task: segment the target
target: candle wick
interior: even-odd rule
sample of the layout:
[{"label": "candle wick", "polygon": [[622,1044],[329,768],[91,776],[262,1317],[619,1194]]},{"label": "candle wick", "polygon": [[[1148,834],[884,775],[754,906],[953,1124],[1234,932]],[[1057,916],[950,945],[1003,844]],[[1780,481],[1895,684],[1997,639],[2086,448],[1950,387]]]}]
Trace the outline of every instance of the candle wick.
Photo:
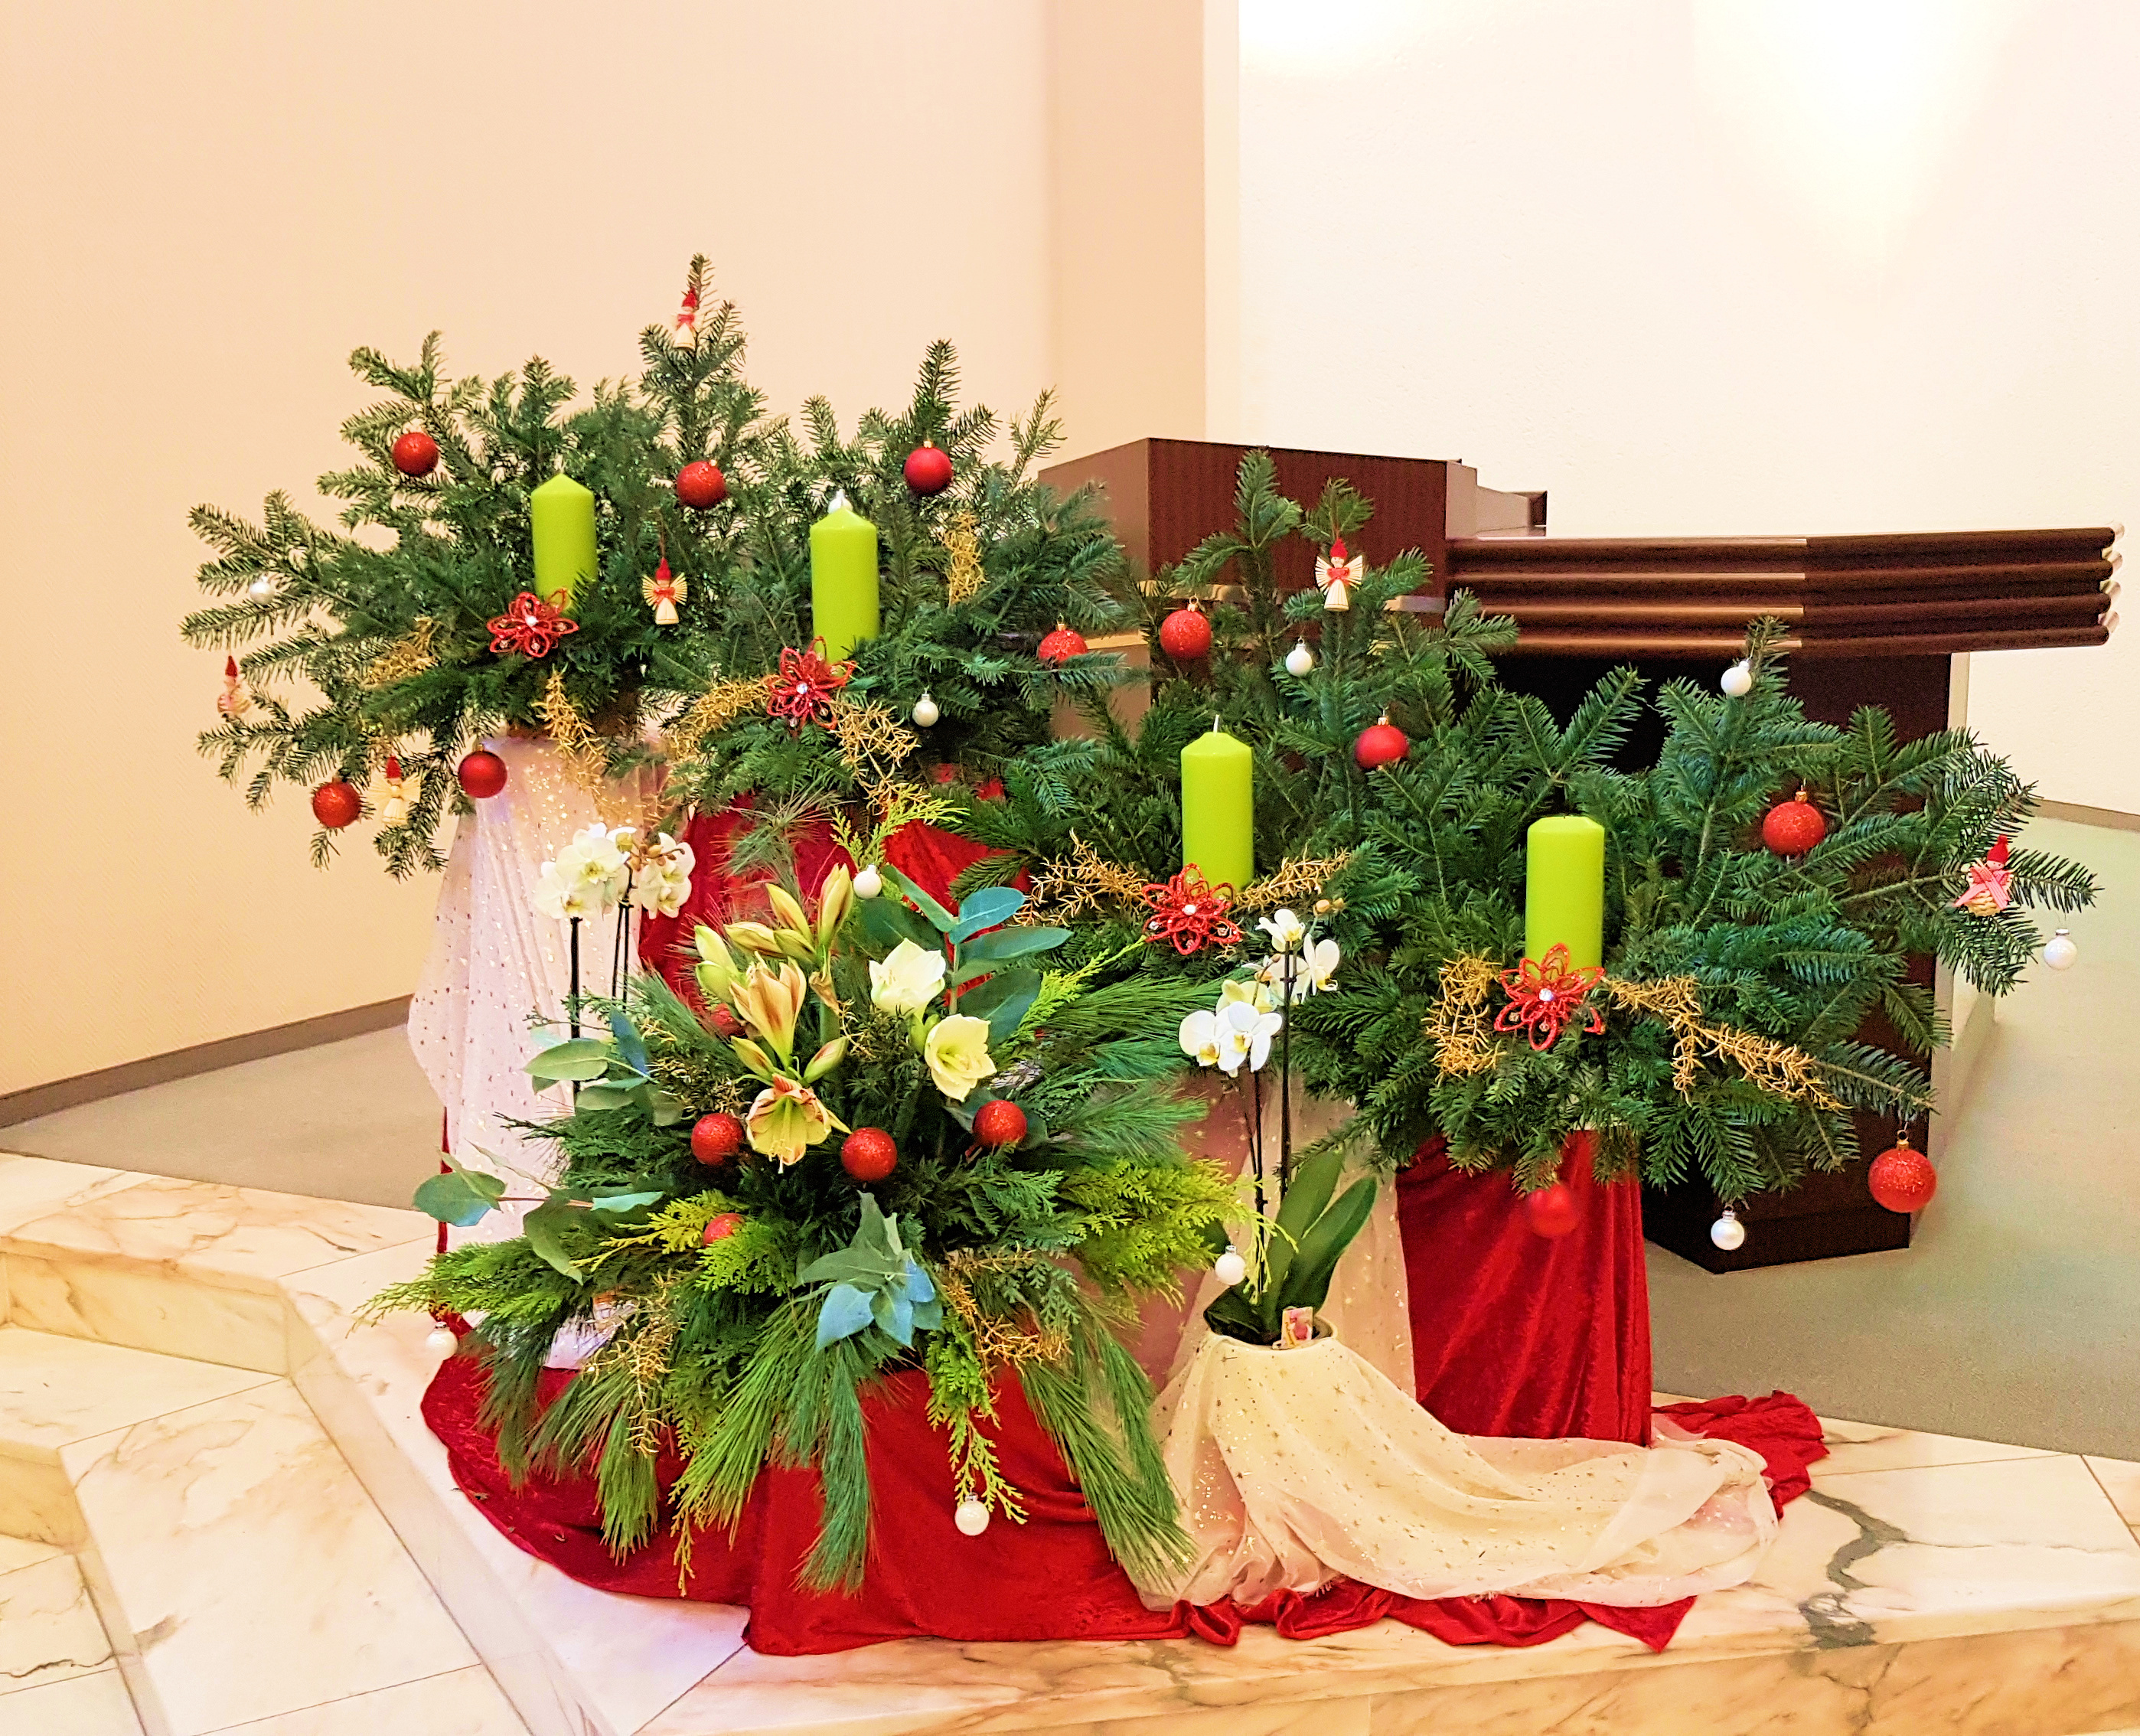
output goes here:
[{"label": "candle wick", "polygon": [[1220,714],[1215,711],[1212,728],[1214,733],[1219,732],[1221,728],[1221,720]]},{"label": "candle wick", "polygon": [[843,488],[836,488],[836,492],[827,508],[828,512],[847,508],[848,503]]}]

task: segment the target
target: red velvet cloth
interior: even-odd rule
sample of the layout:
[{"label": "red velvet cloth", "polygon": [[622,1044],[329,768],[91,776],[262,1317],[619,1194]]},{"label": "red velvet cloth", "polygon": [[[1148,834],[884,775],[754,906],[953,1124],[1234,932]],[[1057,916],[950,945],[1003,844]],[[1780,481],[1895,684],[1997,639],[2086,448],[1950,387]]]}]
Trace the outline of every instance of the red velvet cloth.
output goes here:
[{"label": "red velvet cloth", "polygon": [[[1692,1602],[1634,1610],[1512,1597],[1420,1601],[1343,1581],[1311,1597],[1283,1592],[1246,1610],[1231,1603],[1147,1611],[1117,1564],[1056,1450],[1010,1381],[999,1392],[999,1459],[1028,1508],[1023,1526],[998,1519],[978,1538],[962,1537],[952,1525],[945,1437],[925,1420],[926,1381],[917,1371],[898,1373],[873,1385],[864,1397],[873,1508],[872,1551],[860,1595],[814,1594],[800,1588],[799,1568],[815,1537],[821,1511],[815,1471],[768,1468],[759,1477],[733,1540],[716,1529],[695,1537],[688,1579],[680,1573],[670,1530],[618,1561],[602,1542],[592,1478],[535,1478],[515,1488],[479,1417],[485,1377],[476,1357],[459,1355],[443,1365],[423,1400],[425,1420],[446,1446],[454,1480],[507,1538],[582,1582],[611,1591],[747,1605],[749,1643],[761,1653],[799,1655],[834,1651],[900,1637],[932,1636],[962,1641],[1195,1637],[1230,1645],[1247,1623],[1268,1623],[1288,1638],[1314,1638],[1393,1618],[1453,1644],[1536,1645],[1593,1619],[1663,1650]],[[1807,1464],[1823,1454],[1818,1425],[1796,1398],[1779,1394],[1674,1407],[1683,1426],[1742,1442],[1764,1454],[1779,1502],[1803,1489]],[[572,1376],[557,1371],[542,1376],[542,1398],[549,1402]],[[665,1489],[678,1468],[665,1460],[660,1477]]]},{"label": "red velvet cloth", "polygon": [[1397,1179],[1398,1214],[1407,1272],[1417,1398],[1457,1434],[1544,1439],[1580,1438],[1648,1443],[1652,1361],[1639,1185],[1632,1178],[1601,1184],[1592,1177],[1590,1135],[1570,1136],[1560,1174],[1581,1214],[1574,1230],[1555,1240],[1537,1234],[1506,1174],[1468,1174],[1453,1167],[1440,1136],[1427,1141]]}]

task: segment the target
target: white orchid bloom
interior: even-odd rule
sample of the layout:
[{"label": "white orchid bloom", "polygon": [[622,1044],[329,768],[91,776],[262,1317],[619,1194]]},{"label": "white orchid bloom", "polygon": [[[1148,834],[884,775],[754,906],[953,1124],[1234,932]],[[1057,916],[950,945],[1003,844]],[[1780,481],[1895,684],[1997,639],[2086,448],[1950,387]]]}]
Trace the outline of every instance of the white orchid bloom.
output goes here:
[{"label": "white orchid bloom", "polygon": [[690,846],[662,831],[643,867],[636,895],[641,907],[665,917],[677,916],[690,894],[696,855]]},{"label": "white orchid bloom", "polygon": [[1274,949],[1281,954],[1298,950],[1306,936],[1308,928],[1298,914],[1288,909],[1279,909],[1273,915],[1260,919],[1258,925],[1269,935]]},{"label": "white orchid bloom", "polygon": [[1216,1015],[1218,1044],[1220,1051],[1217,1065],[1230,1076],[1237,1074],[1244,1060],[1252,1072],[1260,1071],[1268,1061],[1273,1039],[1284,1022],[1277,1013],[1259,1010],[1251,1001],[1236,999],[1225,1003]]},{"label": "white orchid bloom", "polygon": [[1251,1006],[1259,1012],[1267,1013],[1274,1010],[1278,1003],[1277,998],[1267,984],[1260,981],[1230,979],[1222,984],[1215,1010],[1222,1015],[1230,1004],[1239,1003]]},{"label": "white orchid bloom", "polygon": [[878,1008],[896,1013],[915,1013],[925,1008],[944,985],[947,964],[942,953],[925,949],[910,940],[902,940],[884,960],[869,962],[871,1001]]},{"label": "white orchid bloom", "polygon": [[615,908],[616,900],[611,882],[605,879],[590,880],[581,873],[568,849],[558,860],[543,862],[530,900],[537,914],[555,919],[595,918]]},{"label": "white orchid bloom", "polygon": [[1180,1027],[1179,1041],[1181,1050],[1204,1067],[1218,1065],[1220,1058],[1218,1015],[1214,1012],[1200,1010],[1186,1016]]},{"label": "white orchid bloom", "polygon": [[1256,966],[1257,981],[1269,987],[1275,998],[1298,1002],[1308,995],[1328,990],[1341,955],[1337,942],[1326,939],[1309,943],[1297,958],[1278,954],[1264,959]]}]

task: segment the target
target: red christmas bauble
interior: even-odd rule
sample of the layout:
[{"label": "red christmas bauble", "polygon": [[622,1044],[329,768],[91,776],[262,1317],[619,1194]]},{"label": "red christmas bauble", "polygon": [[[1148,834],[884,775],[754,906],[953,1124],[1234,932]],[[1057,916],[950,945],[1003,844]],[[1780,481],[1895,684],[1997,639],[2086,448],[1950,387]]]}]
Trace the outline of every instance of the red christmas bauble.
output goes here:
[{"label": "red christmas bauble", "polygon": [[466,756],[459,763],[457,774],[460,787],[473,798],[482,799],[493,797],[503,790],[508,782],[508,767],[499,757],[486,750],[477,750]]},{"label": "red christmas bauble", "polygon": [[1036,650],[1037,660],[1044,664],[1057,665],[1072,657],[1086,654],[1090,647],[1082,634],[1058,621],[1058,625],[1041,640]]},{"label": "red christmas bauble", "polygon": [[847,1173],[858,1182],[871,1183],[881,1180],[891,1174],[897,1164],[897,1148],[891,1135],[881,1128],[866,1126],[856,1129],[847,1137],[841,1146],[841,1162]]},{"label": "red christmas bauble", "polygon": [[1876,1202],[1890,1211],[1907,1214],[1922,1209],[1933,1198],[1936,1187],[1936,1173],[1928,1159],[1920,1151],[1903,1143],[1879,1155],[1872,1161],[1867,1174],[1869,1189]]},{"label": "red christmas bauble", "polygon": [[716,506],[727,498],[725,478],[719,467],[709,461],[700,460],[687,464],[677,473],[674,484],[676,498],[684,506],[703,510]]},{"label": "red christmas bauble", "polygon": [[410,429],[399,437],[391,449],[391,459],[398,472],[412,478],[421,478],[428,475],[435,468],[439,454],[438,445],[433,437],[420,430]]},{"label": "red christmas bauble", "polygon": [[707,1222],[702,1233],[702,1245],[709,1246],[732,1237],[742,1226],[744,1221],[740,1214],[728,1212],[716,1214]]},{"label": "red christmas bauble", "polygon": [[1185,607],[1171,612],[1162,622],[1158,634],[1161,645],[1169,656],[1180,662],[1201,659],[1210,653],[1214,640],[1210,620],[1198,608]]},{"label": "red christmas bauble", "polygon": [[931,444],[925,444],[910,452],[905,462],[903,473],[907,485],[917,493],[931,496],[943,492],[953,481],[954,469],[950,456]]},{"label": "red christmas bauble", "polygon": [[739,1117],[729,1113],[712,1113],[701,1117],[693,1126],[690,1137],[691,1154],[699,1163],[709,1167],[719,1167],[741,1149],[746,1130]]},{"label": "red christmas bauble", "polygon": [[1801,856],[1818,845],[1826,835],[1826,822],[1819,810],[1806,799],[1806,792],[1801,789],[1794,799],[1776,805],[1765,817],[1762,827],[1763,841],[1772,852],[1784,856]]},{"label": "red christmas bauble", "polygon": [[1403,760],[1408,754],[1410,743],[1403,732],[1391,723],[1386,714],[1377,723],[1364,729],[1356,741],[1353,754],[1359,767],[1369,769]]},{"label": "red christmas bauble", "polygon": [[996,1147],[1014,1146],[1022,1142],[1027,1135],[1028,1124],[1025,1113],[1017,1104],[1004,1100],[994,1100],[983,1106],[974,1117],[974,1131],[977,1142],[984,1146]]},{"label": "red christmas bauble", "polygon": [[311,795],[311,808],[321,826],[330,830],[343,828],[355,821],[361,812],[361,798],[357,790],[346,781],[336,780],[318,786]]},{"label": "red christmas bauble", "polygon": [[1568,1234],[1576,1228],[1581,1214],[1574,1195],[1564,1184],[1556,1182],[1546,1188],[1527,1194],[1524,1199],[1530,1228],[1539,1236],[1555,1240]]}]

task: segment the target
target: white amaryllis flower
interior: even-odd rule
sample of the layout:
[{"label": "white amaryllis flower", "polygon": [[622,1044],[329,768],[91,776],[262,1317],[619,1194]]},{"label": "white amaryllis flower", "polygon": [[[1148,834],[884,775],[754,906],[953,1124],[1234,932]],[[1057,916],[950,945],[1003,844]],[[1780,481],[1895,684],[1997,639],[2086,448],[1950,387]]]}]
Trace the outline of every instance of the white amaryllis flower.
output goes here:
[{"label": "white amaryllis flower", "polygon": [[1282,907],[1272,915],[1260,919],[1258,925],[1269,935],[1274,949],[1281,954],[1298,950],[1306,936],[1307,926],[1296,912]]},{"label": "white amaryllis flower", "polygon": [[1256,966],[1256,979],[1270,988],[1275,998],[1286,998],[1289,973],[1291,1001],[1297,1002],[1308,995],[1328,990],[1341,955],[1338,942],[1327,939],[1309,943],[1297,958],[1275,954]]},{"label": "white amaryllis flower", "polygon": [[893,1013],[915,1013],[925,1008],[944,984],[947,964],[942,953],[923,948],[910,940],[902,940],[885,959],[869,963],[871,1003],[881,1009]]},{"label": "white amaryllis flower", "polygon": [[923,1047],[924,1058],[940,1091],[951,1102],[964,1102],[976,1086],[999,1071],[987,1048],[989,1028],[985,1020],[955,1013],[937,1021],[928,1031]]},{"label": "white amaryllis flower", "polygon": [[695,865],[695,854],[690,845],[660,831],[641,870],[635,895],[641,907],[665,917],[677,916],[690,891],[690,877]]}]

